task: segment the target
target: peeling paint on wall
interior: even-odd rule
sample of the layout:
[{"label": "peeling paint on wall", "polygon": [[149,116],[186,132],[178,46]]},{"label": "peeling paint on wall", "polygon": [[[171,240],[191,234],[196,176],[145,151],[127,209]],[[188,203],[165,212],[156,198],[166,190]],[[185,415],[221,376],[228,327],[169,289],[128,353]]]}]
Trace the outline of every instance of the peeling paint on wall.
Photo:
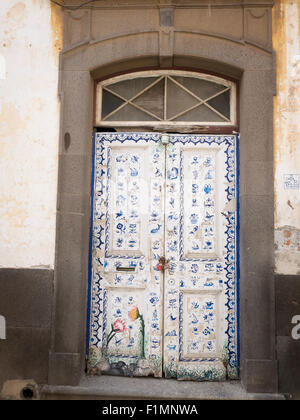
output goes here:
[{"label": "peeling paint on wall", "polygon": [[300,275],[300,229],[296,229],[292,226],[287,225],[279,228],[275,231],[275,247],[276,267],[278,272],[291,275],[296,274]]},{"label": "peeling paint on wall", "polygon": [[52,50],[54,59],[56,64],[58,65],[59,55],[62,49],[63,33],[63,24],[62,26],[63,19],[63,15],[62,8],[55,4],[50,2],[51,12],[51,19],[52,41]]},{"label": "peeling paint on wall", "polygon": [[296,181],[300,173],[300,21],[299,17],[300,11],[300,0],[276,0],[273,11],[273,46],[276,52],[277,76],[277,95],[274,99],[274,150],[275,172],[275,271],[279,274],[299,274],[300,268],[300,253],[297,246],[297,240],[300,227],[300,190],[296,188],[296,183],[287,185],[287,181],[292,174]]},{"label": "peeling paint on wall", "polygon": [[5,80],[6,76],[6,62],[5,58],[1,53],[0,56],[0,80]]},{"label": "peeling paint on wall", "polygon": [[50,0],[28,0],[24,1],[10,0],[1,0],[0,11],[0,122],[0,176],[1,180],[0,203],[0,267],[11,267],[54,266],[58,149],[59,119],[59,102],[57,94],[58,74],[58,56],[62,43],[62,17],[58,7],[50,7]]},{"label": "peeling paint on wall", "polygon": [[284,226],[278,229],[277,229],[275,234],[276,240],[276,250],[279,251],[285,250],[288,251],[296,252],[300,252],[300,229],[295,229],[294,227],[290,226]]}]

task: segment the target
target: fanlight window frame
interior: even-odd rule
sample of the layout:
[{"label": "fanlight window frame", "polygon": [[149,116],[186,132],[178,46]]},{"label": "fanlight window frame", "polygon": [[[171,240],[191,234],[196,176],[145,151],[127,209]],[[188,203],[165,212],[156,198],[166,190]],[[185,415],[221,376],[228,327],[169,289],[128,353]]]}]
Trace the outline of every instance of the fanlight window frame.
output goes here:
[{"label": "fanlight window frame", "polygon": [[[176,70],[155,70],[151,71],[139,71],[132,73],[113,77],[100,81],[96,81],[95,121],[95,127],[110,127],[114,128],[123,127],[150,127],[154,129],[165,128],[196,127],[214,128],[218,127],[233,128],[237,128],[237,83],[233,81],[217,76],[200,72]],[[110,91],[109,86],[119,82],[141,78],[148,78],[150,77],[156,78],[154,85],[165,79],[164,86],[164,114],[163,119],[156,117],[155,121],[144,120],[128,121],[107,120],[106,118],[112,115],[121,108],[117,108],[102,120],[102,103],[103,87],[104,90],[117,96],[115,92]],[[167,82],[168,79],[179,86],[189,94],[199,101],[198,105],[190,107],[190,110],[204,104],[211,108],[207,102],[216,97],[228,91],[229,95],[230,118],[220,113],[224,117],[224,121],[183,121],[178,120],[174,121],[174,117],[168,120],[166,117],[166,107],[168,95]],[[225,88],[216,94],[208,98],[203,99],[190,90],[174,80],[173,77],[186,77],[199,79],[225,86]],[[139,109],[137,105],[131,102],[151,88],[152,83],[131,98],[129,100],[121,96],[118,97],[126,102],[123,106],[129,104]],[[174,116],[177,118],[190,111],[189,109]],[[144,113],[151,116],[151,112],[143,110]],[[218,114],[217,109],[212,110]]]}]

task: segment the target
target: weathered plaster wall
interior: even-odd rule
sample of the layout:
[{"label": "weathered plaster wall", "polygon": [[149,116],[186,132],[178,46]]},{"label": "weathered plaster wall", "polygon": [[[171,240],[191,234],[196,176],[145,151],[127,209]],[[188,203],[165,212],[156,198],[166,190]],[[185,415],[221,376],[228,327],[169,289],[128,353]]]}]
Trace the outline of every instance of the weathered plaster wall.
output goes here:
[{"label": "weathered plaster wall", "polygon": [[[277,95],[274,100],[274,106],[275,178],[275,273],[280,274],[300,274],[300,268],[300,0],[276,0],[273,12],[273,45],[276,52],[277,68]],[[293,178],[288,176],[293,174]]]},{"label": "weathered plaster wall", "polygon": [[[58,57],[62,41],[62,14],[60,8],[52,4],[47,0],[2,0],[0,8],[0,23],[2,30],[0,36],[0,131],[1,151],[0,162],[2,186],[0,194],[0,232],[2,240],[0,244],[0,267],[54,267],[56,189],[57,183],[57,151],[59,124],[59,103],[57,95]],[[275,110],[274,126],[275,148],[275,223],[276,273],[295,274],[300,271],[300,190],[285,189],[286,174],[300,174],[300,133],[300,50],[300,29],[299,18],[300,0],[276,0],[273,12],[273,43],[277,58],[277,95],[274,100]]]},{"label": "weathered plaster wall", "polygon": [[59,101],[57,93],[58,75],[58,56],[62,42],[62,14],[60,8],[51,4],[49,0],[1,0],[0,9],[0,171],[1,186],[0,193],[0,267],[54,267],[57,178],[59,123]]}]

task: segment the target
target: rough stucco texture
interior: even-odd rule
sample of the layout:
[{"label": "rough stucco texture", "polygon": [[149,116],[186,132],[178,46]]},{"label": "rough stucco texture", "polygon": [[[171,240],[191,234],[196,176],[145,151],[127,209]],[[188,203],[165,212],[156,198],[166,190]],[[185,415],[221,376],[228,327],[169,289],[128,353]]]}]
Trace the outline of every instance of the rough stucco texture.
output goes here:
[{"label": "rough stucco texture", "polygon": [[277,62],[277,95],[274,100],[274,105],[275,177],[275,272],[279,274],[300,274],[300,184],[300,159],[300,27],[299,23],[300,9],[300,0],[276,0],[273,12],[273,45],[276,52]]},{"label": "rough stucco texture", "polygon": [[1,181],[0,198],[0,267],[54,267],[55,235],[55,221],[57,177],[59,118],[59,101],[57,93],[58,77],[58,56],[61,44],[62,20],[59,7],[50,5],[49,0],[1,0],[0,9],[0,134],[0,177]]}]

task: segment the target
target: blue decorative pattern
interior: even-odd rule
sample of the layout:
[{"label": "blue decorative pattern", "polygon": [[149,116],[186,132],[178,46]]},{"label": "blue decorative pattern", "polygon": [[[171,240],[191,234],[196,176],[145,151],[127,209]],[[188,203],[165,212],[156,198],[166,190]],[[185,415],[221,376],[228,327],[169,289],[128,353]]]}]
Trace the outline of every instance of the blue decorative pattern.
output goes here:
[{"label": "blue decorative pattern", "polygon": [[[160,340],[157,336],[160,332],[160,313],[157,309],[160,304],[160,297],[158,291],[160,287],[162,273],[154,274],[154,287],[148,291],[147,286],[149,282],[149,268],[145,264],[145,252],[140,247],[140,229],[141,223],[139,216],[143,203],[139,201],[138,192],[140,188],[139,183],[142,178],[147,179],[148,174],[139,173],[145,170],[142,160],[147,154],[152,153],[151,174],[153,171],[153,179],[150,186],[151,198],[151,214],[149,218],[150,235],[154,258],[152,270],[156,270],[156,265],[161,254],[163,233],[162,225],[163,221],[160,201],[157,192],[161,193],[164,171],[161,167],[164,162],[164,148],[159,146],[160,134],[138,134],[132,133],[102,134],[95,135],[95,151],[94,164],[95,168],[94,189],[92,259],[90,328],[90,347],[102,348],[106,345],[112,325],[121,319],[126,327],[123,332],[115,334],[109,345],[109,352],[116,358],[136,358],[139,344],[139,322],[132,322],[128,316],[129,309],[138,306],[140,311],[144,312],[144,299],[148,299],[152,309],[147,311],[151,319],[151,324],[145,326],[148,332],[149,352],[152,357],[157,357],[157,352],[160,348]],[[126,267],[134,269],[132,273],[118,272],[117,267]],[[131,296],[127,296],[124,290],[132,290]],[[128,301],[122,301],[124,294],[128,297]],[[119,197],[124,190],[124,200]],[[151,147],[147,149],[145,147],[150,143]]]},{"label": "blue decorative pattern", "polygon": [[[172,201],[172,197],[179,187],[180,205],[178,211],[172,211],[171,206],[167,212],[168,220],[171,215],[171,221],[179,216],[179,235],[173,233],[172,242],[175,243],[178,237],[179,247],[179,262],[175,270],[179,279],[179,286],[181,290],[178,297],[179,324],[178,329],[178,347],[179,355],[169,356],[170,363],[179,362],[201,362],[214,361],[216,357],[193,357],[192,353],[215,353],[215,345],[214,340],[205,341],[203,334],[209,336],[209,329],[204,328],[188,332],[198,320],[192,310],[187,308],[184,316],[184,296],[186,296],[186,290],[194,290],[195,296],[200,296],[201,291],[209,294],[210,290],[215,291],[219,301],[222,292],[225,298],[224,305],[226,309],[225,314],[227,343],[222,356],[226,361],[230,378],[238,377],[238,341],[237,328],[238,324],[237,301],[237,274],[238,270],[236,249],[237,245],[236,233],[237,229],[236,211],[223,211],[222,215],[225,216],[225,245],[226,255],[223,261],[215,254],[213,245],[205,257],[203,249],[191,251],[186,255],[184,236],[187,231],[187,220],[189,216],[188,229],[194,234],[198,232],[200,224],[197,213],[194,209],[198,205],[199,193],[201,187],[208,198],[205,204],[212,209],[214,199],[209,198],[214,188],[214,172],[208,150],[218,147],[224,154],[224,171],[221,175],[225,177],[224,190],[228,209],[232,208],[229,203],[236,199],[237,175],[237,148],[235,136],[181,136],[171,135],[169,144],[175,146],[169,150],[169,157],[172,161],[167,168],[167,174],[172,175],[172,180],[179,176],[180,182],[176,182],[169,189],[169,200]],[[184,153],[188,154],[190,150],[195,150],[189,169],[190,176],[185,187],[184,186],[186,171],[184,167]],[[199,184],[199,165],[201,157],[193,147],[198,147],[203,144],[203,153],[207,155],[207,161],[202,159],[202,164],[206,169]],[[213,236],[214,227],[210,220],[204,220],[204,229],[201,233],[204,240]],[[176,341],[169,339],[169,332],[173,324],[167,321],[166,347],[175,351],[177,346]],[[192,200],[190,216],[186,215],[185,206],[189,198],[184,191],[188,186],[190,182],[191,188],[190,196]],[[167,256],[176,267],[177,254],[176,249],[169,246]],[[176,287],[176,280],[171,275],[167,276],[168,294]],[[173,298],[172,307],[169,300],[168,310],[174,313],[177,309],[177,299]],[[176,163],[176,158],[179,166],[179,174],[175,171],[170,171],[170,167]],[[168,233],[172,224],[168,221]],[[203,348],[205,342],[210,345]],[[189,144],[190,148],[182,148]],[[178,148],[178,143],[183,146]],[[219,358],[221,353],[217,352]]]},{"label": "blue decorative pattern", "polygon": [[[95,173],[94,184],[92,260],[91,281],[90,346],[100,348],[105,345],[112,323],[120,318],[126,319],[127,332],[116,334],[110,345],[116,358],[138,358],[135,349],[138,339],[137,323],[128,322],[128,307],[138,306],[148,317],[146,321],[147,354],[157,355],[160,347],[160,289],[162,273],[155,268],[163,251],[164,222],[161,217],[162,205],[160,193],[164,180],[164,170],[158,164],[161,160],[160,149],[160,134],[150,133],[118,133],[104,134],[98,133],[95,139]],[[166,203],[167,233],[165,239],[166,254],[170,260],[165,278],[168,284],[165,313],[169,326],[165,331],[165,350],[173,362],[214,362],[220,356],[215,356],[216,340],[213,336],[216,332],[216,313],[202,307],[207,304],[196,290],[200,290],[214,297],[213,305],[217,304],[220,295],[224,295],[227,364],[233,378],[238,368],[237,259],[237,213],[228,206],[228,211],[223,212],[226,242],[224,246],[226,254],[222,262],[217,254],[217,243],[212,239],[216,234],[216,223],[213,217],[216,175],[210,152],[200,159],[199,154],[190,152],[192,158],[190,162],[192,178],[190,185],[190,213],[186,214],[185,169],[183,146],[206,146],[208,151],[220,146],[221,153],[225,153],[223,173],[225,180],[224,195],[228,204],[237,198],[237,145],[235,136],[193,136],[171,135],[167,158],[166,179],[169,198]],[[139,181],[143,169],[142,156],[134,145],[151,143],[155,145],[150,159],[153,173],[150,184],[150,206],[148,232],[153,259],[149,270],[146,254],[140,251],[141,228],[137,210],[139,203]],[[111,183],[112,175],[125,168],[121,159],[127,159],[126,174],[131,183],[126,186],[119,176],[119,182]],[[189,229],[191,238],[200,236],[200,226],[202,239],[197,241],[188,250],[183,234]],[[138,291],[131,301],[121,302],[122,297],[131,297],[123,291],[129,289],[146,292],[142,295]],[[132,151],[120,152],[115,148],[125,143],[133,145]],[[130,274],[115,271],[120,266],[136,269]],[[210,210],[206,213],[199,210],[199,197],[203,197],[201,206]],[[201,304],[203,315],[201,330],[198,325]],[[195,339],[186,341],[186,331],[190,331],[190,337],[194,332]],[[194,299],[187,297],[187,289],[199,297]],[[184,311],[189,313],[187,323],[184,327]],[[194,305],[194,310],[186,310],[187,305]],[[114,212],[109,206],[114,203]],[[130,195],[131,189],[137,193]],[[198,217],[203,213],[204,220]]]},{"label": "blue decorative pattern", "polygon": [[227,243],[226,247],[227,251],[226,260],[226,269],[225,267],[227,281],[225,283],[227,300],[226,305],[228,312],[226,319],[227,323],[227,328],[226,333],[228,337],[228,365],[233,371],[239,368],[238,363],[238,353],[237,330],[238,315],[237,312],[237,299],[238,299],[236,286],[237,280],[237,267],[236,248],[237,244],[236,233],[236,218],[234,213],[228,211],[228,216],[226,217],[227,223],[227,228],[226,232],[227,236]]},{"label": "blue decorative pattern", "polygon": [[[175,144],[179,142],[183,144],[195,144],[193,145],[206,144],[210,145],[217,144],[226,144],[226,178],[229,183],[233,183],[233,186],[229,186],[226,190],[228,202],[235,198],[235,173],[236,169],[235,160],[235,136],[172,136],[170,142],[170,143]],[[198,261],[198,258],[185,258],[184,255],[183,227],[184,223],[184,195],[183,182],[184,178],[183,163],[183,154],[181,150],[180,155],[180,221],[179,225],[180,233],[179,249],[180,261]],[[210,257],[205,261],[217,261],[217,258]]]}]

